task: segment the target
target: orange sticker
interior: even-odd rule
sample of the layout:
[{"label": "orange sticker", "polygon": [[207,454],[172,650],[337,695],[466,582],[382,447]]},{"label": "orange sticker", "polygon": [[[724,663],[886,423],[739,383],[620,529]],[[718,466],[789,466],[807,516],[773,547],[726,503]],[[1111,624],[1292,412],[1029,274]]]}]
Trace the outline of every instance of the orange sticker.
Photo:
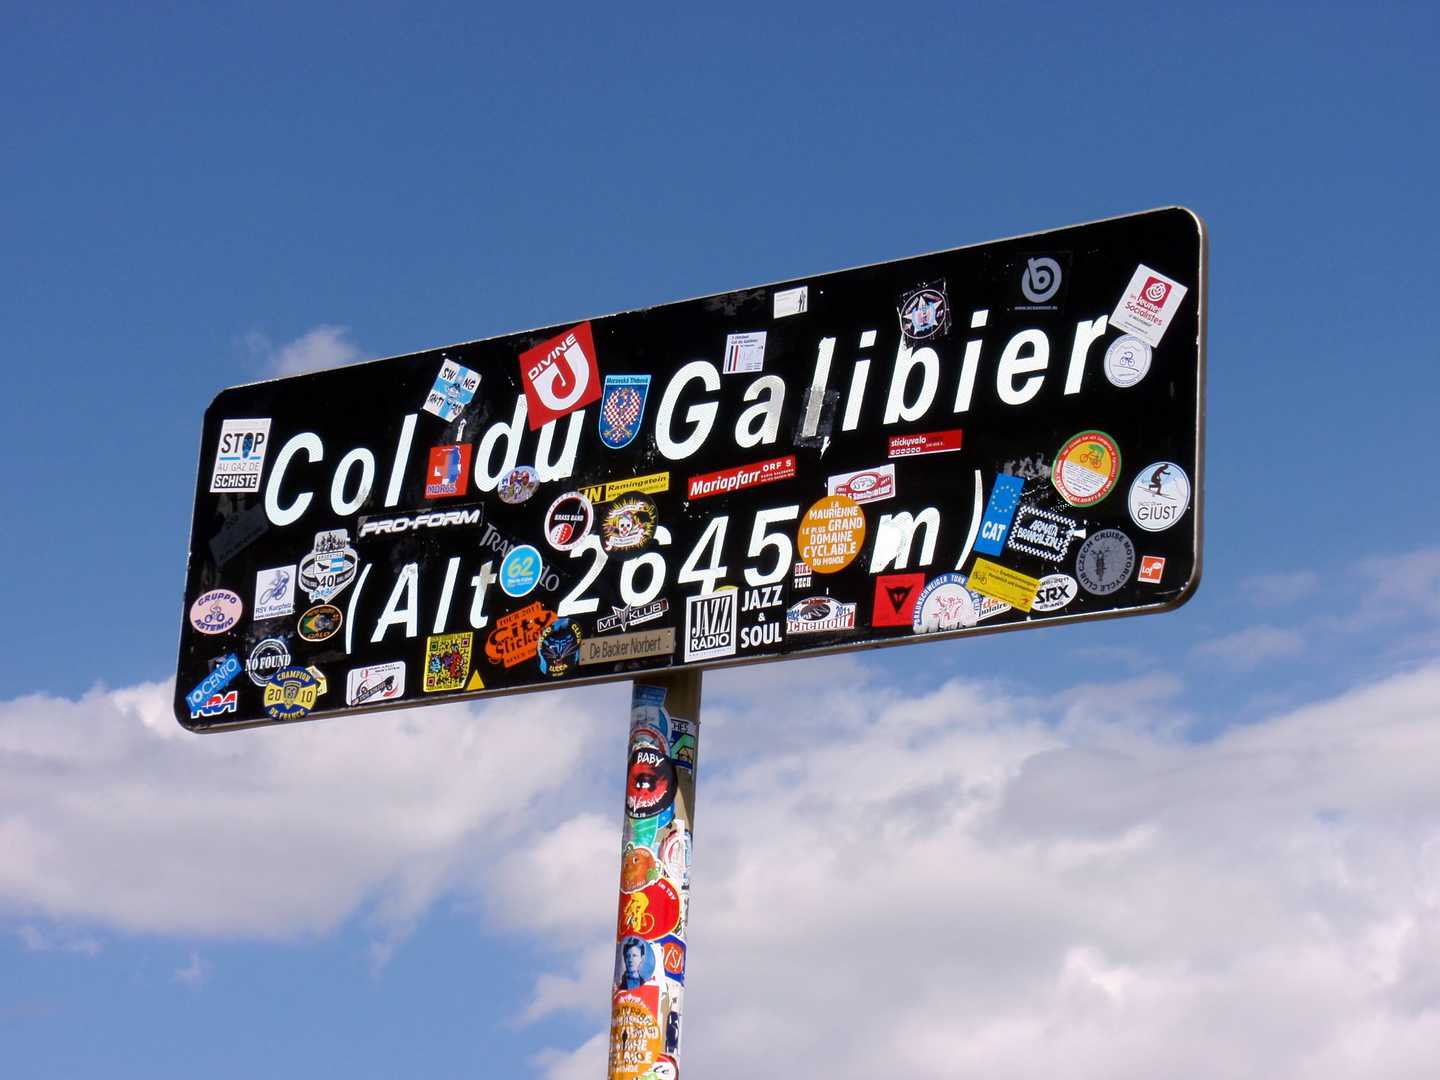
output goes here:
[{"label": "orange sticker", "polygon": [[508,668],[537,656],[539,642],[543,632],[556,617],[554,612],[543,607],[540,601],[536,601],[525,607],[498,618],[485,644],[485,653],[492,663],[502,663]]},{"label": "orange sticker", "polygon": [[643,986],[630,990],[616,990],[613,995],[609,1055],[609,1077],[613,1080],[633,1080],[648,1072],[663,1049],[663,1039],[658,1017],[660,1007],[658,987]]},{"label": "orange sticker", "polygon": [[799,528],[798,539],[801,559],[817,573],[824,574],[838,572],[850,564],[859,552],[866,536],[866,524],[863,510],[853,499],[842,495],[832,495],[816,501],[806,513]]}]

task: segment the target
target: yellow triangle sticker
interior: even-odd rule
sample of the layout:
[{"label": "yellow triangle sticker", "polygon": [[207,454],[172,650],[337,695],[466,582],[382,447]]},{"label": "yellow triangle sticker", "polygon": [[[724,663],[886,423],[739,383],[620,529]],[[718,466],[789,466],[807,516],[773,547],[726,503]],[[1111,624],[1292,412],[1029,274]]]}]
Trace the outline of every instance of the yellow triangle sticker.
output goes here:
[{"label": "yellow triangle sticker", "polygon": [[465,689],[469,691],[483,690],[485,688],[483,682],[477,669],[471,675]]}]

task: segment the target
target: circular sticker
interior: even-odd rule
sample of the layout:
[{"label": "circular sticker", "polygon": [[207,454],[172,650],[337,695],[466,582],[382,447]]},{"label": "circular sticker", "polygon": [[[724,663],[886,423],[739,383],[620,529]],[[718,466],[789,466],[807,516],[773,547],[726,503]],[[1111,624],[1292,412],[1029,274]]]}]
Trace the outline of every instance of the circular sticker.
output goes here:
[{"label": "circular sticker", "polygon": [[527,595],[534,589],[540,578],[542,564],[540,554],[534,546],[524,543],[513,548],[504,556],[499,569],[498,581],[503,591],[509,596],[518,598]]},{"label": "circular sticker", "polygon": [[266,713],[276,720],[296,720],[304,718],[314,707],[319,696],[326,692],[326,686],[316,669],[289,665],[279,670],[264,688],[263,703]]},{"label": "circular sticker", "polygon": [[1120,589],[1129,578],[1135,562],[1135,549],[1129,538],[1117,529],[1106,529],[1095,533],[1084,542],[1077,556],[1077,577],[1081,586],[1094,595],[1109,595]]},{"label": "circular sticker", "polygon": [[1144,378],[1151,366],[1152,350],[1147,343],[1132,335],[1124,335],[1110,344],[1104,357],[1104,369],[1109,382],[1118,387],[1125,388],[1135,385]]},{"label": "circular sticker", "polygon": [[923,287],[909,294],[904,300],[899,310],[900,319],[905,332],[911,339],[924,339],[932,336],[948,326],[949,315],[946,297],[943,292],[932,287]]},{"label": "circular sticker", "polygon": [[842,570],[853,561],[865,539],[866,523],[863,510],[853,499],[843,495],[833,495],[819,499],[807,511],[799,526],[798,539],[801,560],[810,566],[815,573],[827,574]]},{"label": "circular sticker", "polygon": [[221,634],[235,626],[243,613],[244,605],[239,595],[227,589],[218,589],[203,593],[191,606],[189,616],[192,626],[201,633],[209,635]]},{"label": "circular sticker", "polygon": [[568,551],[574,548],[590,533],[594,520],[594,511],[590,500],[583,494],[571,491],[561,495],[552,502],[546,514],[545,523],[546,539],[553,548],[562,551]]},{"label": "circular sticker", "polygon": [[1078,584],[1073,577],[1060,573],[1054,573],[1041,578],[1036,591],[1036,596],[1031,611],[1048,612],[1064,609],[1078,594]]},{"label": "circular sticker", "polygon": [[578,624],[571,618],[561,617],[553,620],[541,634],[538,647],[539,672],[552,677],[561,677],[578,664],[582,637]]},{"label": "circular sticker", "polygon": [[601,523],[602,545],[607,552],[638,550],[648,544],[654,535],[658,519],[655,503],[648,496],[636,494],[622,497],[609,504]]},{"label": "circular sticker", "polygon": [[1112,438],[1099,430],[1088,430],[1079,433],[1066,442],[1057,455],[1052,466],[1051,479],[1056,489],[1067,502],[1076,506],[1088,506],[1100,502],[1114,489],[1120,469],[1120,451]]},{"label": "circular sticker", "polygon": [[672,761],[667,754],[654,748],[641,746],[630,751],[627,775],[626,807],[629,816],[636,818],[650,818],[658,816],[672,805],[675,797],[675,775]]},{"label": "circular sticker", "polygon": [[976,625],[978,616],[973,597],[960,573],[941,573],[926,584],[916,601],[912,618],[912,626],[915,633],[931,633],[948,631]]},{"label": "circular sticker", "polygon": [[327,640],[338,631],[343,621],[343,614],[337,606],[322,603],[311,608],[302,615],[297,624],[297,631],[300,637],[309,642],[319,642]]},{"label": "circular sticker", "polygon": [[617,946],[616,969],[614,977],[616,988],[624,990],[640,988],[654,977],[657,965],[653,946],[647,941],[635,935],[629,935],[621,939]]},{"label": "circular sticker", "polygon": [[539,481],[537,471],[531,466],[520,466],[511,470],[501,481],[498,488],[498,493],[502,502],[512,505],[524,503],[532,496],[538,487]]},{"label": "circular sticker", "polygon": [[1157,462],[1140,470],[1129,491],[1129,513],[1136,525],[1149,532],[1163,531],[1173,526],[1188,509],[1191,495],[1191,487],[1187,474],[1180,466],[1172,462]]},{"label": "circular sticker", "polygon": [[673,883],[663,877],[635,892],[623,895],[621,903],[618,931],[622,935],[635,935],[650,941],[655,941],[673,932],[679,927],[683,905],[678,889]]},{"label": "circular sticker", "polygon": [[256,686],[264,686],[278,670],[289,665],[291,661],[291,656],[287,646],[281,639],[269,638],[258,643],[250,653],[245,666],[248,677]]},{"label": "circular sticker", "polygon": [[620,886],[622,892],[634,892],[660,877],[655,855],[646,848],[627,845],[622,858],[622,866]]}]

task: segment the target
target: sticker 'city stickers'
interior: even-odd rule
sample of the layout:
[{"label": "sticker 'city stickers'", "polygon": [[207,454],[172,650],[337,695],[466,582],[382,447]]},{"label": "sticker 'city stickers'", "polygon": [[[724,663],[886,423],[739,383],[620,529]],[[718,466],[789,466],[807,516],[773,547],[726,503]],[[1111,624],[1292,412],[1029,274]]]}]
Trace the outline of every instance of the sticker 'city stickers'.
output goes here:
[{"label": "sticker 'city stickers'", "polygon": [[473,634],[469,632],[431,636],[427,638],[425,664],[422,690],[428,693],[463,689],[471,664]]},{"label": "sticker 'city stickers'", "polygon": [[600,398],[602,391],[591,327],[588,321],[521,353],[518,359],[521,380],[528,406],[528,424],[532,432]]},{"label": "sticker 'city stickers'", "polygon": [[267,451],[271,419],[227,419],[222,422],[209,489],[210,493],[251,493],[260,491],[261,476]]},{"label": "sticker 'city stickers'", "polygon": [[640,429],[651,379],[651,375],[606,375],[604,381],[604,387],[599,412],[599,432],[602,443],[610,449],[619,449],[631,444]]},{"label": "sticker 'city stickers'", "polygon": [[485,643],[485,654],[489,661],[510,668],[536,656],[540,638],[544,630],[556,616],[554,611],[545,608],[538,600],[525,607],[498,618]]},{"label": "sticker 'city stickers'", "polygon": [[1117,445],[1109,435],[1097,430],[1087,430],[1077,434],[1067,441],[1056,456],[1051,471],[1052,483],[1061,496],[1069,503],[1076,506],[1091,506],[1103,500],[1114,488],[1120,471],[1121,457]]}]

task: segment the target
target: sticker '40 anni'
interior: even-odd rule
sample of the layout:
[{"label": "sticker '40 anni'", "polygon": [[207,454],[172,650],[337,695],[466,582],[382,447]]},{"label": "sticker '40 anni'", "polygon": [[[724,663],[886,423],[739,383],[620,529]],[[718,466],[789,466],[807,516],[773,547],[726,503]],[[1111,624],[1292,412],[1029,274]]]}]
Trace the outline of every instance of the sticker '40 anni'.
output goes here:
[{"label": "sticker '40 anni'", "polygon": [[[793,541],[784,527],[798,519],[801,509],[799,503],[756,511],[751,522],[743,579],[752,588],[780,582],[791,568],[795,553]],[[695,585],[702,594],[716,591],[731,569],[721,561],[730,522],[730,515],[712,516],[700,537],[681,562],[674,582],[682,586]],[[406,638],[420,636],[420,565],[412,562],[399,567],[370,637],[372,643],[381,643],[392,628],[402,627]],[[666,553],[660,549],[626,557],[621,563],[618,582],[621,599],[626,605],[639,606],[655,600],[665,588],[671,568]],[[599,598],[588,594],[611,558],[593,533],[568,553],[570,560],[581,560],[582,576],[555,608],[559,617],[589,614],[599,609]],[[490,623],[485,604],[497,577],[495,560],[486,560],[470,578],[471,595],[468,619],[471,629],[482,629]],[[463,558],[453,555],[445,566],[443,584],[433,623],[434,633],[441,633],[448,626]],[[365,566],[350,602],[352,614],[358,605],[373,563]],[[670,530],[662,525],[656,528],[654,544],[661,549],[668,548],[673,540]]]}]

